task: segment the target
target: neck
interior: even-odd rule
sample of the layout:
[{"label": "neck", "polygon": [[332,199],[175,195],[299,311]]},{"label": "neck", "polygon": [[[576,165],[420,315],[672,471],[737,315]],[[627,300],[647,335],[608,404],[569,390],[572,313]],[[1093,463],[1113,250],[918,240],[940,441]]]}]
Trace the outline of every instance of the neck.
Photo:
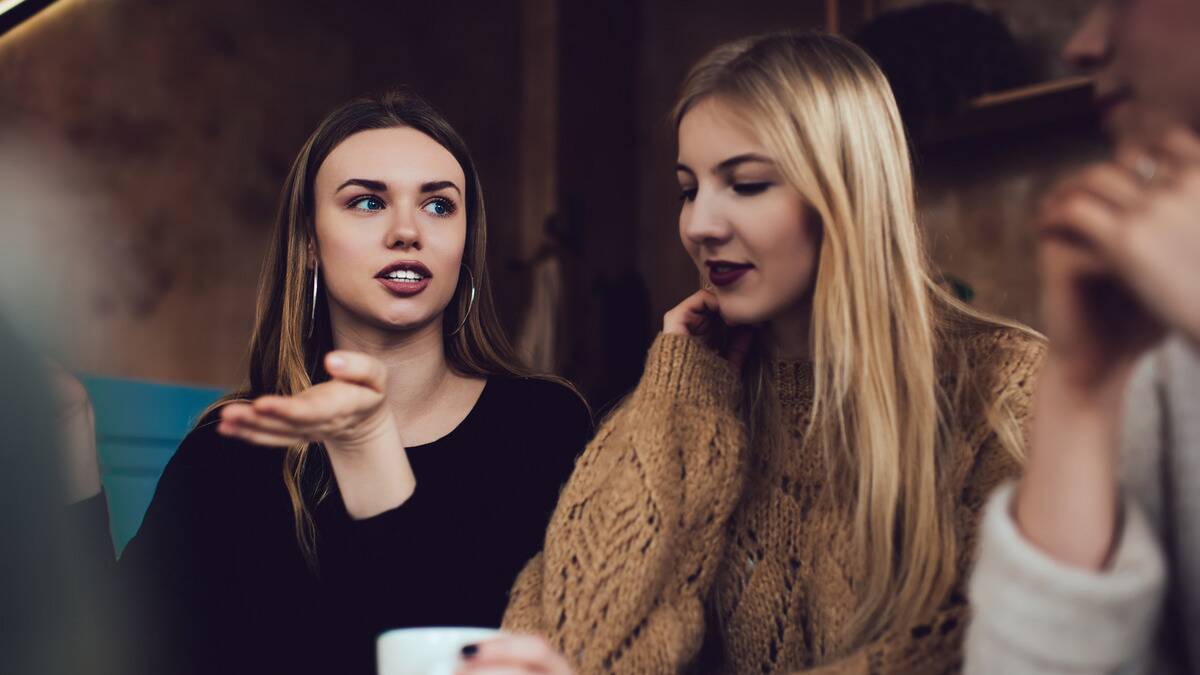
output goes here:
[{"label": "neck", "polygon": [[794,361],[810,359],[810,352],[811,302],[804,302],[774,318],[767,323],[765,336],[774,359]]},{"label": "neck", "polygon": [[440,317],[418,328],[407,331],[391,331],[367,327],[331,316],[333,343],[336,349],[362,352],[374,357],[384,364],[388,372],[387,399],[397,418],[403,422],[418,417],[431,408],[435,408],[447,384],[457,379],[446,358]]}]

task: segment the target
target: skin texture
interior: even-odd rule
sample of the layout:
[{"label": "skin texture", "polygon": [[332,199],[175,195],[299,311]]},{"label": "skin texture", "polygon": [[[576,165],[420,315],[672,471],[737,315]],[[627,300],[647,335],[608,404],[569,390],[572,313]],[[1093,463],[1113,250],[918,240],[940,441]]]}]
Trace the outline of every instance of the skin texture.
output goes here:
[{"label": "skin texture", "polygon": [[821,239],[820,225],[801,195],[785,181],[769,152],[733,108],[717,98],[701,100],[680,121],[677,173],[681,192],[679,227],[681,242],[703,276],[707,276],[711,260],[750,264],[754,267],[735,283],[724,287],[712,285],[684,300],[664,317],[664,332],[716,337],[722,323],[735,328],[729,343],[741,363],[749,329],[766,330],[779,357],[800,359],[806,355],[809,314]]},{"label": "skin texture", "polygon": [[1117,137],[1146,139],[1146,135],[1160,135],[1164,124],[1181,124],[1195,126],[1200,105],[1200,90],[1195,85],[1196,74],[1200,72],[1200,53],[1191,47],[1200,31],[1200,12],[1191,0],[1103,0],[1098,2],[1064,48],[1064,59],[1095,77],[1097,99],[1103,102],[1115,95],[1125,94],[1116,106],[1107,109],[1109,130]]},{"label": "skin texture", "polygon": [[1200,342],[1200,223],[1200,140],[1194,131],[1200,118],[1200,97],[1194,84],[1200,76],[1200,59],[1191,46],[1200,33],[1200,5],[1186,0],[1127,0],[1099,3],[1068,44],[1065,58],[1095,74],[1106,125],[1118,144],[1114,157],[1065,180],[1048,194],[1038,219],[1043,295],[1043,318],[1052,346],[1036,392],[1030,459],[1014,506],[1018,526],[1030,541],[1063,562],[1090,569],[1103,569],[1116,541],[1119,504],[1116,449],[1122,400],[1134,363],[1170,331]]}]

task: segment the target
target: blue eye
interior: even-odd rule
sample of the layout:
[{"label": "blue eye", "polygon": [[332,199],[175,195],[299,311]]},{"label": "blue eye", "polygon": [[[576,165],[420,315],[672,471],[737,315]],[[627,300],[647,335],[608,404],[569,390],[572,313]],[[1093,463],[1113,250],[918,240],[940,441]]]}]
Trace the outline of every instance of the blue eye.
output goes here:
[{"label": "blue eye", "polygon": [[382,199],[371,195],[365,195],[351,200],[347,205],[349,209],[364,211],[378,211],[383,210],[386,206]]},{"label": "blue eye", "polygon": [[455,213],[456,208],[453,202],[444,198],[436,198],[426,203],[422,208],[427,213],[436,217],[447,217]]},{"label": "blue eye", "polygon": [[680,200],[683,201],[690,202],[694,201],[698,192],[698,188],[685,188],[680,190]]}]

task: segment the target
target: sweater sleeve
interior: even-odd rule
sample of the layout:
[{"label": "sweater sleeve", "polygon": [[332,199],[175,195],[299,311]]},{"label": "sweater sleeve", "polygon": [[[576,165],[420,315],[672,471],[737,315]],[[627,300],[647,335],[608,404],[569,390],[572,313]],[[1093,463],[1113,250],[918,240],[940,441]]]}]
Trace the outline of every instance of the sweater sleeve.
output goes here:
[{"label": "sweater sleeve", "polygon": [[1010,484],[998,492],[989,503],[983,526],[981,554],[970,588],[976,615],[967,640],[967,672],[983,674],[1017,672],[1033,674],[1139,672],[1136,654],[1144,655],[1161,601],[1165,578],[1165,562],[1146,519],[1134,500],[1125,500],[1119,543],[1108,570],[1094,572],[1068,566],[1043,553],[1023,538],[1010,513],[1014,490]]},{"label": "sweater sleeve", "polygon": [[547,532],[544,550],[528,564],[516,582],[504,622],[505,629],[543,634],[582,672],[677,673],[699,653],[705,629],[703,608],[724,546],[725,529],[744,482],[742,455],[746,444],[744,428],[737,415],[738,383],[728,363],[686,336],[660,335],[650,350],[644,376],[635,391],[605,423],[583,453],[560,498]]}]

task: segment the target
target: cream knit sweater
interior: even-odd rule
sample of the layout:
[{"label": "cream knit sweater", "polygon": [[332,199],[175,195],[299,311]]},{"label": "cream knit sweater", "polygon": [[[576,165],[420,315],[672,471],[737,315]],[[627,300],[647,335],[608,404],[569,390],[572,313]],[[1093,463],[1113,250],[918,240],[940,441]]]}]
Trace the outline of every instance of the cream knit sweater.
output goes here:
[{"label": "cream knit sweater", "polygon": [[[864,648],[848,651],[841,638],[855,603],[854,586],[865,564],[853,549],[848,518],[825,490],[823,452],[801,440],[811,402],[810,369],[802,363],[778,363],[774,370],[788,446],[771,458],[758,456],[748,444],[736,410],[740,386],[728,363],[685,336],[661,335],[652,346],[641,383],[588,446],[563,492],[548,531],[544,551],[532,560],[515,583],[504,628],[545,635],[581,672],[672,673],[683,671],[758,673],[801,671],[816,673],[938,673],[956,670],[961,664],[961,636],[968,617],[961,587],[942,607],[932,607],[918,625],[897,626]],[[963,454],[944,470],[944,489],[958,496],[956,525],[961,545],[960,579],[969,568],[976,523],[987,493],[1019,470],[991,433],[982,410],[962,411]],[[985,395],[1008,396],[1022,417],[1028,408],[1029,387],[1043,351],[1041,343],[1013,329],[989,329],[954,338],[967,341],[968,375]]]},{"label": "cream knit sweater", "polygon": [[1026,675],[1136,673],[1191,673],[1200,670],[1200,351],[1177,337],[1143,360],[1130,383],[1122,422],[1121,469],[1125,501],[1118,542],[1108,569],[1095,573],[1061,564],[1024,539],[1011,518],[1012,486],[1006,486],[991,499],[983,526],[980,560],[969,587],[977,615],[967,642],[968,672],[980,674],[1022,673]]}]

